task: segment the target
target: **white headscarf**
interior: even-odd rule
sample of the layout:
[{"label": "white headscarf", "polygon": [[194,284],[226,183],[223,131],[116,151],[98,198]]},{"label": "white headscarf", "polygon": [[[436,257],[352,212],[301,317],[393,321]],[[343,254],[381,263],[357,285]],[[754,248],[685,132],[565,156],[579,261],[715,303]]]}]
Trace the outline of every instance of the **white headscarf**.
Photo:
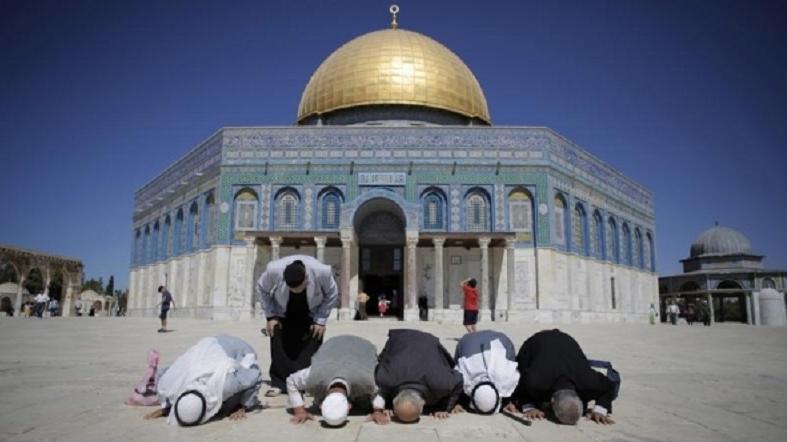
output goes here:
[{"label": "white headscarf", "polygon": [[490,382],[495,386],[500,398],[509,397],[513,394],[520,377],[516,361],[509,360],[506,356],[506,349],[498,338],[490,342],[490,349],[481,352],[468,357],[459,357],[456,368],[463,376],[463,388],[466,395],[471,396],[475,387],[482,382]]},{"label": "white headscarf", "polygon": [[[234,359],[229,357],[215,338],[209,337],[201,340],[182,355],[166,370],[159,380],[158,385],[158,392],[161,404],[173,406],[182,393],[192,390],[198,391],[204,396],[206,403],[206,412],[200,423],[206,422],[220,410],[223,400],[223,392],[224,384],[227,374],[236,369],[238,364]],[[168,417],[168,424],[177,425],[175,413],[171,412]]]}]

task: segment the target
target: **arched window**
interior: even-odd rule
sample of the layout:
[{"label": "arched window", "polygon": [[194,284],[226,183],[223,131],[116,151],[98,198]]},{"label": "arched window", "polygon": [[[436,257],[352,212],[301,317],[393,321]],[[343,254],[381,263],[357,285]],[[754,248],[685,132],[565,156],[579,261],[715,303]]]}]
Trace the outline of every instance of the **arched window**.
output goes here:
[{"label": "arched window", "polygon": [[182,245],[183,245],[182,241],[183,233],[182,235],[184,218],[183,212],[182,208],[177,211],[175,218],[173,237],[173,256],[179,255],[183,251]]},{"label": "arched window", "polygon": [[510,227],[513,232],[532,232],[533,217],[532,213],[532,200],[529,192],[523,189],[516,189],[509,194],[509,209]]},{"label": "arched window", "polygon": [[150,262],[150,227],[146,226],[144,231],[143,244],[142,264],[146,264]]},{"label": "arched window", "polygon": [[160,225],[158,221],[156,221],[153,228],[152,238],[151,253],[151,261],[157,261],[160,259],[160,255],[159,250],[160,250],[159,243],[160,229]]},{"label": "arched window", "polygon": [[606,233],[607,244],[607,258],[616,263],[620,263],[620,253],[618,232],[617,223],[613,217],[609,217],[607,223],[606,228],[607,234]]},{"label": "arched window", "polygon": [[292,189],[288,189],[279,193],[276,200],[276,211],[275,226],[276,230],[296,230],[298,226],[298,220],[299,198],[298,194]]},{"label": "arched window", "polygon": [[205,235],[205,245],[208,246],[215,244],[217,233],[217,218],[218,214],[214,194],[211,192],[206,199],[206,209],[207,219]]},{"label": "arched window", "polygon": [[578,202],[575,206],[572,221],[572,241],[575,251],[580,254],[587,255],[588,253],[586,229],[587,223],[585,210],[581,204]]},{"label": "arched window", "polygon": [[764,278],[762,281],[762,288],[765,289],[776,289],[776,285],[774,280],[771,278]]},{"label": "arched window", "polygon": [[434,189],[432,190],[428,190],[422,194],[423,216],[423,223],[424,229],[444,229],[444,200],[442,193]]},{"label": "arched window", "polygon": [[566,204],[564,197],[558,193],[554,200],[554,219],[555,241],[556,244],[562,245],[566,245],[566,218],[565,214]]},{"label": "arched window", "polygon": [[644,269],[644,253],[643,238],[641,232],[639,228],[635,228],[635,240],[634,245],[635,249],[634,254],[634,265]]},{"label": "arched window", "polygon": [[591,235],[591,255],[603,260],[605,258],[604,241],[604,231],[603,220],[598,210],[595,210],[593,216]]},{"label": "arched window", "polygon": [[629,265],[633,265],[632,254],[632,240],[630,230],[628,224],[624,222],[622,227],[623,235],[624,259],[624,264]]},{"label": "arched window", "polygon": [[189,231],[188,233],[186,250],[190,251],[198,249],[200,244],[200,225],[199,208],[197,202],[193,202],[190,207],[189,212]]},{"label": "arched window", "polygon": [[466,209],[466,231],[487,231],[489,224],[489,207],[488,200],[485,193],[481,190],[474,190],[467,194],[465,207]]},{"label": "arched window", "polygon": [[321,201],[321,224],[322,228],[331,229],[335,229],[339,227],[340,223],[341,205],[342,201],[341,194],[338,190],[333,189],[322,192]]},{"label": "arched window", "polygon": [[167,259],[172,254],[171,231],[171,219],[169,215],[167,215],[164,222],[164,227],[162,232],[161,245],[161,255],[163,259]]},{"label": "arched window", "polygon": [[650,271],[655,271],[654,253],[653,244],[653,238],[651,233],[647,232],[645,236],[645,240],[644,245],[643,254],[645,261],[645,268]]},{"label": "arched window", "polygon": [[248,188],[244,188],[237,192],[235,196],[235,221],[234,225],[236,231],[244,231],[256,229],[257,225],[258,198],[256,192]]}]

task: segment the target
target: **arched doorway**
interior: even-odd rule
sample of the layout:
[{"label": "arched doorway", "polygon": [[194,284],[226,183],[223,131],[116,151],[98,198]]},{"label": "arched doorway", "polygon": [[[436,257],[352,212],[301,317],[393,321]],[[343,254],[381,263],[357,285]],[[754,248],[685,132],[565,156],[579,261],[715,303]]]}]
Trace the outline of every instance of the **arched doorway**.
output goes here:
[{"label": "arched doorway", "polygon": [[405,231],[406,222],[405,215],[400,207],[389,199],[380,197],[368,200],[356,210],[353,222],[359,246],[358,274],[361,287],[370,297],[367,307],[367,313],[370,318],[379,317],[378,302],[384,296],[390,303],[385,316],[403,319],[405,301],[403,288]]},{"label": "arched doorway", "polygon": [[[746,298],[743,292],[737,293],[726,293],[726,292],[713,297],[715,322],[747,322],[747,311]],[[743,288],[737,281],[727,280],[720,282],[716,289],[725,290],[739,290]]]}]

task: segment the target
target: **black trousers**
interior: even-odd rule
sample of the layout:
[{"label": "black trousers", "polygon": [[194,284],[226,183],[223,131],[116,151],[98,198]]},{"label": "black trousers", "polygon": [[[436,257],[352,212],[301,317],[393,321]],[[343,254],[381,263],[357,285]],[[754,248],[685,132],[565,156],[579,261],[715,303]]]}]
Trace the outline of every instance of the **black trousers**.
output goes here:
[{"label": "black trousers", "polygon": [[310,366],[312,357],[322,344],[322,338],[318,339],[311,337],[310,332],[311,321],[296,321],[284,319],[280,319],[281,325],[275,329],[270,341],[271,353],[271,364],[269,372],[271,379],[271,385],[286,392],[286,380],[289,375]]}]

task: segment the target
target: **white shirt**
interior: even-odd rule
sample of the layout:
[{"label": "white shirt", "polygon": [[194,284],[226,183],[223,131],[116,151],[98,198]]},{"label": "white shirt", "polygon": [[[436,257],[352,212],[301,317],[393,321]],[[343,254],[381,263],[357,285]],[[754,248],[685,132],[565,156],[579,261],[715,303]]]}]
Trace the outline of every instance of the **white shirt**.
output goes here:
[{"label": "white shirt", "polygon": [[[292,374],[287,378],[286,383],[287,392],[289,397],[288,402],[290,408],[294,408],[304,406],[305,403],[301,392],[306,389],[307,381],[310,374],[310,367],[307,367]],[[385,400],[377,393],[372,402],[372,408],[381,410],[385,408]]]}]

